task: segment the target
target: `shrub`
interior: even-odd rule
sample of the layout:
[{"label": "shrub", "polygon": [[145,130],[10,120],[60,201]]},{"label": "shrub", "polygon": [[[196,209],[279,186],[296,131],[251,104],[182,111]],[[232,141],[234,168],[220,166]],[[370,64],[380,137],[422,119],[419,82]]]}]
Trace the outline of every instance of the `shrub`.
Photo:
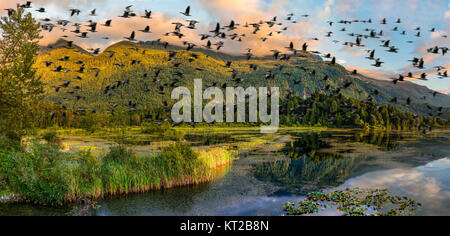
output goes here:
[{"label": "shrub", "polygon": [[122,144],[110,148],[110,152],[105,156],[103,158],[103,162],[113,162],[122,163],[126,162],[133,157],[132,151],[129,148]]},{"label": "shrub", "polygon": [[[174,187],[202,183],[213,179],[213,169],[224,164],[231,160],[231,154],[223,150],[194,152],[189,145],[180,143],[164,148],[160,154],[155,156],[136,156],[124,144],[111,148],[109,153],[102,158],[96,158],[88,151],[76,153],[64,153],[60,151],[58,145],[33,142],[28,151],[21,151],[5,153],[0,153],[0,183],[8,188],[0,189],[0,192],[7,190],[24,200],[43,205],[57,205],[70,202],[76,202],[82,199],[98,199],[108,195],[144,192],[157,189]],[[85,209],[83,206],[76,209]]]},{"label": "shrub", "polygon": [[191,171],[196,164],[199,164],[197,155],[191,148],[188,144],[179,143],[172,145],[163,149],[160,155],[155,158],[159,159],[164,167],[163,169],[166,170],[169,177],[179,179],[187,175],[192,173]]},{"label": "shrub", "polygon": [[0,133],[0,149],[3,150],[19,150],[20,148],[21,142],[21,138],[19,134],[17,132],[13,131],[7,131],[3,137]]},{"label": "shrub", "polygon": [[160,125],[153,123],[145,123],[142,125],[141,126],[141,131],[143,134],[147,134],[162,133],[168,130],[172,129],[172,128],[168,122],[164,122],[164,123]]},{"label": "shrub", "polygon": [[176,144],[163,148],[160,156],[163,157],[170,159],[174,159],[181,160],[189,162],[193,162],[193,161],[197,160],[197,155],[192,149],[189,144],[185,143],[176,143]]},{"label": "shrub", "polygon": [[50,144],[56,144],[59,140],[58,135],[57,137],[57,132],[55,131],[47,131],[49,132],[45,132],[42,136],[43,139],[45,140]]},{"label": "shrub", "polygon": [[141,126],[141,132],[144,134],[153,134],[161,136],[161,140],[165,140],[178,141],[184,140],[183,139],[186,133],[178,131],[172,128],[171,124],[169,122],[165,122],[161,124],[161,125],[153,123],[146,123]]},{"label": "shrub", "polygon": [[7,177],[6,173],[7,163],[6,159],[7,157],[7,153],[4,151],[0,150],[0,197],[5,196],[8,191],[7,182]]},{"label": "shrub", "polygon": [[6,176],[6,183],[10,191],[19,195],[26,200],[30,200],[37,204],[47,205],[53,203],[62,204],[69,188],[68,185],[69,181],[68,168],[65,162],[68,158],[65,154],[58,151],[58,147],[54,145],[42,144],[35,142],[30,152],[16,152],[8,154],[2,165],[2,171]]},{"label": "shrub", "polygon": [[106,122],[106,118],[96,114],[90,113],[86,114],[88,115],[81,116],[79,122],[80,127],[90,133],[94,133],[99,130],[103,127],[105,122]]}]

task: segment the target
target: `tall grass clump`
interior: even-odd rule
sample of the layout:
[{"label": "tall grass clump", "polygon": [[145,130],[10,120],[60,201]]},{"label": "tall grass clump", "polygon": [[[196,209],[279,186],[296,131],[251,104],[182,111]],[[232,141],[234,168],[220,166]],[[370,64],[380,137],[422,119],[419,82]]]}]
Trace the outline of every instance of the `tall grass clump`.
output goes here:
[{"label": "tall grass clump", "polygon": [[214,170],[228,164],[232,161],[232,153],[223,148],[217,148],[206,151],[193,151],[189,145],[180,143],[164,148],[160,154],[149,156],[138,156],[125,146],[121,145],[111,148],[109,153],[102,157],[95,157],[88,151],[76,153],[62,153],[56,144],[42,144],[35,142],[27,151],[13,152],[2,155],[0,180],[18,199],[42,205],[57,205],[75,202],[81,199],[100,199],[109,195],[113,195],[143,192],[203,183],[214,179]]},{"label": "tall grass clump", "polygon": [[212,180],[214,176],[213,173],[216,168],[228,164],[232,161],[232,155],[226,149],[194,152],[188,144],[178,143],[163,149],[161,153],[155,156],[138,156],[131,154],[131,151],[123,150],[124,146],[111,149],[111,151],[103,160],[101,168],[101,173],[103,180],[103,188],[107,194],[119,194],[136,193],[196,184],[207,182]]},{"label": "tall grass clump", "polygon": [[3,174],[6,170],[7,160],[6,162],[7,152],[0,150],[0,198],[4,197],[10,194],[8,190],[8,187],[6,183],[6,176],[7,175]]}]

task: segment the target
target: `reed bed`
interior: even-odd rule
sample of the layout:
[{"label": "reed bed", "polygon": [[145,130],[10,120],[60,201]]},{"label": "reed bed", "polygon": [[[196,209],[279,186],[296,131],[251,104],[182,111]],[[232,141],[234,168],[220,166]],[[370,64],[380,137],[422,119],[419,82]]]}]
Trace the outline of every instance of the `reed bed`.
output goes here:
[{"label": "reed bed", "polygon": [[231,163],[233,159],[233,153],[225,148],[216,148],[200,151],[194,151],[186,144],[175,144],[163,149],[160,154],[151,156],[142,156],[134,155],[131,150],[123,146],[112,147],[108,154],[102,157],[95,157],[88,151],[80,152],[75,154],[61,152],[58,146],[53,145],[36,143],[26,152],[17,152],[1,155],[0,180],[8,189],[22,200],[42,205],[61,205],[74,202],[78,199],[90,199],[97,200],[109,196],[144,192],[205,183],[213,180],[215,170]]}]

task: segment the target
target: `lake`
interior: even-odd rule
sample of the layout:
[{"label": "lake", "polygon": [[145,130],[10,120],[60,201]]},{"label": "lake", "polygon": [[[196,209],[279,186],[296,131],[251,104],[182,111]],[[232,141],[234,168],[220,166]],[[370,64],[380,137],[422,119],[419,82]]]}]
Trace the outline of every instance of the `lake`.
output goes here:
[{"label": "lake", "polygon": [[[241,216],[277,216],[283,214],[283,204],[287,202],[297,202],[303,200],[307,192],[318,190],[330,191],[347,187],[374,188],[386,188],[394,194],[410,197],[424,205],[415,215],[450,215],[450,131],[437,131],[427,136],[422,136],[415,133],[367,133],[355,131],[337,132],[300,132],[292,130],[285,130],[271,137],[271,142],[249,150],[239,152],[238,158],[231,166],[218,170],[216,181],[207,184],[148,193],[109,198],[99,202],[101,209],[96,213],[101,216],[116,215],[150,215],[201,216],[206,215]],[[68,210],[33,206],[24,204],[0,204],[0,215],[62,215]],[[236,142],[243,139],[252,139],[252,135],[243,137],[241,133],[217,134],[219,135],[188,134],[185,139],[199,145],[217,145]],[[332,209],[319,213],[323,215],[335,215],[340,214]],[[262,137],[254,132],[253,137]]]}]

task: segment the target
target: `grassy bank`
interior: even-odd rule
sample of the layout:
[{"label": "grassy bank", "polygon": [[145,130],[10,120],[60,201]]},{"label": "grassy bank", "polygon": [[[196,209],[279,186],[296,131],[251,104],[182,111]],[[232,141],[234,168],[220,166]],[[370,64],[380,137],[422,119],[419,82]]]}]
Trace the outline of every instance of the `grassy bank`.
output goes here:
[{"label": "grassy bank", "polygon": [[138,156],[124,146],[113,147],[107,155],[100,157],[95,157],[88,152],[70,153],[61,152],[59,146],[35,143],[27,151],[4,153],[1,157],[1,167],[0,179],[8,191],[15,194],[21,200],[43,205],[60,205],[85,198],[94,199],[100,199],[106,196],[133,193],[137,193],[203,183],[213,180],[215,169],[230,164],[232,160],[232,153],[224,148],[217,148],[200,151],[193,151],[187,144],[176,144],[163,149],[160,154],[151,156]]}]

